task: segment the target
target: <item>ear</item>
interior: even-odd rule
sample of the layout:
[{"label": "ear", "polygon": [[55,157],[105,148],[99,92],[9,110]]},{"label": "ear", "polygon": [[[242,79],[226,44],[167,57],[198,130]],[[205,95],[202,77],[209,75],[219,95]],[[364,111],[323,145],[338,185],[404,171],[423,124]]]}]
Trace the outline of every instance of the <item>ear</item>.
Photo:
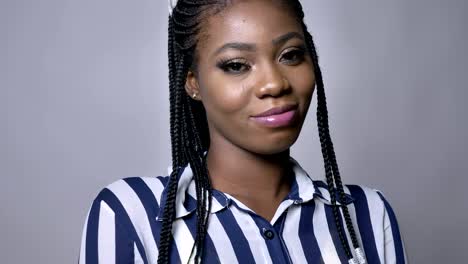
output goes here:
[{"label": "ear", "polygon": [[187,93],[192,99],[196,100],[201,101],[201,97],[199,87],[198,80],[195,73],[191,70],[189,70],[187,76],[185,85],[185,89]]}]

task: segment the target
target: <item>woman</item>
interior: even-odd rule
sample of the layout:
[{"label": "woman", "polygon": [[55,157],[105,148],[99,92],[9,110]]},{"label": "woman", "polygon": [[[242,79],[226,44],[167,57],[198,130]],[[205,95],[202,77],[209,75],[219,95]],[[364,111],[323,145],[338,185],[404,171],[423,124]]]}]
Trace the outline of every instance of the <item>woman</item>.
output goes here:
[{"label": "woman", "polygon": [[[374,190],[360,186],[343,186],[341,180],[329,131],[324,88],[315,47],[304,23],[302,7],[298,0],[205,1],[179,0],[170,2],[169,31],[169,62],[171,134],[173,168],[168,176],[124,179],[116,182],[101,191],[91,207],[83,234],[80,263],[360,263],[405,263],[405,256],[395,216],[382,194]],[[289,154],[289,150],[298,137],[307,113],[315,87],[318,99],[317,118],[327,183],[312,180]]]}]

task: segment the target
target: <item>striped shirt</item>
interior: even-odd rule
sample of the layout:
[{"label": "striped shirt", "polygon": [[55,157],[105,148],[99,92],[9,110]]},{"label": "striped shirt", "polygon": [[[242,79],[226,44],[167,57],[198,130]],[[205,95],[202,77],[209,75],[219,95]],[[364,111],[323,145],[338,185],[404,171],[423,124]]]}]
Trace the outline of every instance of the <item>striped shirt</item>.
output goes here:
[{"label": "striped shirt", "polygon": [[[290,192],[280,205],[271,221],[267,221],[231,195],[213,189],[213,202],[208,225],[203,263],[347,263],[347,259],[338,235],[330,200],[330,195],[324,182],[312,180],[295,160],[291,158],[294,174],[294,180]],[[104,188],[93,202],[88,214],[83,233],[79,260],[79,264],[108,263],[157,263],[162,211],[165,203],[168,175],[158,177],[136,177],[119,180]],[[361,248],[364,250],[368,263],[406,263],[405,251],[394,212],[380,191],[357,185],[345,185],[346,199]],[[171,263],[187,263],[193,261],[192,249],[196,232],[196,214],[195,185],[192,172],[188,165],[179,175],[176,203],[176,218],[173,224],[173,242],[171,250]],[[351,237],[346,232],[349,243]]]}]

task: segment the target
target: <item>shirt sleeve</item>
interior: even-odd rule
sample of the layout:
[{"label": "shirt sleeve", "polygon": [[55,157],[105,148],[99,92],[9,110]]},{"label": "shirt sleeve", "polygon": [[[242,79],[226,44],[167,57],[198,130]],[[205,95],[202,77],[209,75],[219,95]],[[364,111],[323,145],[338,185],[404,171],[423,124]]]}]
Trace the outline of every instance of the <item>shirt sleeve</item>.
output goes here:
[{"label": "shirt sleeve", "polygon": [[127,214],[118,207],[122,205],[109,189],[104,189],[93,202],[86,218],[83,230],[78,264],[85,264],[110,263],[144,263],[141,258],[137,248],[135,239],[131,236],[130,228],[124,216]]},{"label": "shirt sleeve", "polygon": [[381,191],[377,191],[384,204],[385,209],[384,214],[384,254],[385,264],[392,264],[394,263],[399,264],[403,264],[408,263],[405,249],[403,240],[401,235],[396,216],[391,206]]}]

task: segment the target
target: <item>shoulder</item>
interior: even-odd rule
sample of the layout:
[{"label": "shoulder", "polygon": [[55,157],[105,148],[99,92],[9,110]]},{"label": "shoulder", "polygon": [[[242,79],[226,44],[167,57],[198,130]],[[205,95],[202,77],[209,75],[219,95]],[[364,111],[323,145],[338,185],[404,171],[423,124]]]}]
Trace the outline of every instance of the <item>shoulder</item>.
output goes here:
[{"label": "shoulder", "polygon": [[363,185],[347,184],[345,187],[346,191],[351,195],[354,200],[354,203],[362,204],[363,203],[367,203],[370,208],[378,208],[385,209],[385,204],[387,201],[382,191],[374,188]]},{"label": "shoulder", "polygon": [[403,239],[401,234],[397,216],[389,201],[382,191],[364,186],[360,185],[347,185],[346,187],[355,200],[353,204],[356,215],[358,225],[361,232],[364,232],[373,233],[373,235],[376,247],[381,252],[385,263],[407,263],[407,259]]},{"label": "shoulder", "polygon": [[[358,215],[366,214],[371,215],[374,217],[379,217],[384,219],[388,217],[388,214],[394,214],[391,205],[382,191],[374,188],[363,185],[351,184],[346,184],[344,187],[345,192],[352,203]],[[314,182],[321,192],[325,195],[329,195],[328,188],[327,184],[323,181],[314,181]]]},{"label": "shoulder", "polygon": [[[380,190],[363,185],[347,184],[344,187],[345,192],[350,199],[349,207],[352,213],[352,217],[356,219],[361,227],[361,225],[368,225],[372,230],[374,232],[382,234],[382,239],[386,239],[390,238],[401,242],[399,227],[396,214],[389,201],[382,191]],[[314,181],[314,182],[321,192],[329,195],[327,184],[322,181]]]},{"label": "shoulder", "polygon": [[[80,257],[87,263],[96,263],[117,257],[121,260],[133,263],[137,255],[146,260],[148,254],[154,254],[151,252],[158,252],[152,235],[156,235],[159,229],[156,221],[152,221],[159,213],[159,205],[162,193],[168,181],[168,176],[160,176],[158,177],[131,177],[118,180],[101,189],[93,201],[88,213],[83,230]],[[146,246],[152,249],[146,252]]]},{"label": "shoulder", "polygon": [[156,217],[159,212],[159,206],[162,193],[168,181],[169,176],[158,176],[156,177],[130,177],[117,180],[103,188],[100,191],[94,200],[91,209],[92,212],[95,207],[94,211],[107,212],[112,214],[117,219],[123,219],[134,224],[138,224],[141,219],[146,219],[149,217]]},{"label": "shoulder", "polygon": [[[364,243],[368,256],[378,260],[379,256],[382,263],[405,263],[406,255],[404,245],[396,215],[392,207],[383,192],[377,189],[362,185],[349,184],[344,186],[344,190],[351,201],[348,205],[349,211],[358,228],[359,232],[364,240]],[[327,184],[322,181],[313,181],[324,195],[329,194]]]}]

